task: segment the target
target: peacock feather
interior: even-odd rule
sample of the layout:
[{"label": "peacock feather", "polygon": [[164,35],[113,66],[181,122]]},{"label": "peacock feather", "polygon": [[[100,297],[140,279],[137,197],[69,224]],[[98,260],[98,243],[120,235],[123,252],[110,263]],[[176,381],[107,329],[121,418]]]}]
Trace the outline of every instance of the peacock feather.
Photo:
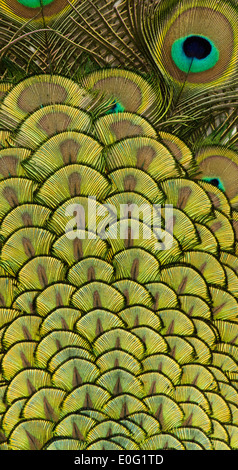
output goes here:
[{"label": "peacock feather", "polygon": [[0,444],[0,450],[150,450],[167,449],[190,450],[221,450],[238,449],[238,165],[237,141],[238,6],[236,0],[157,0],[95,0],[0,0],[1,79],[0,84]]}]

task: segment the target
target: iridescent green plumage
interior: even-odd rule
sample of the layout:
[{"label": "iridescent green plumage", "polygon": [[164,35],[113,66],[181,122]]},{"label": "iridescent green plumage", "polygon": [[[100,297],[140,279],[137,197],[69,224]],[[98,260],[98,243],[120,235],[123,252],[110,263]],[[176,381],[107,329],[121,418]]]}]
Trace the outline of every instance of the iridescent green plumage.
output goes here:
[{"label": "iridescent green plumage", "polygon": [[[237,4],[232,1],[216,2],[212,1],[158,2],[127,0],[114,5],[110,2],[69,2],[51,16],[50,9],[58,8],[58,2],[31,2],[12,0],[8,5],[2,0],[3,73],[0,88],[0,220],[0,387],[0,449],[99,450],[149,450],[168,449],[191,450],[238,449],[238,326],[238,244],[236,121],[237,103]],[[184,55],[198,61],[210,56],[206,37],[219,49],[219,60],[206,70],[192,68],[186,77],[177,69]],[[228,26],[222,41],[201,19],[207,11],[212,19]],[[173,60],[171,36],[179,47],[189,38],[178,60]],[[161,205],[163,238],[157,213],[152,210],[155,204]],[[94,215],[88,211],[89,197],[96,198]],[[166,205],[173,205],[173,216],[166,216]],[[112,208],[106,215],[105,204]]]}]

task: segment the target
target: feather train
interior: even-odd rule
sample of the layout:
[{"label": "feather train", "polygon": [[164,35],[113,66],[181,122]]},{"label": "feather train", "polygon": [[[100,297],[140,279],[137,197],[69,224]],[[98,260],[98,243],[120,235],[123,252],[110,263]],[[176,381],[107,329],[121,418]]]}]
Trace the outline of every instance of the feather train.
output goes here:
[{"label": "feather train", "polygon": [[[237,1],[193,0],[122,0],[115,3],[110,0],[0,0],[0,50],[1,70],[0,93],[0,450],[15,450],[221,450],[238,449],[238,163],[237,132],[238,10]],[[94,200],[94,212],[87,211]],[[160,218],[154,207],[161,207]],[[165,211],[173,206],[172,214]]]}]

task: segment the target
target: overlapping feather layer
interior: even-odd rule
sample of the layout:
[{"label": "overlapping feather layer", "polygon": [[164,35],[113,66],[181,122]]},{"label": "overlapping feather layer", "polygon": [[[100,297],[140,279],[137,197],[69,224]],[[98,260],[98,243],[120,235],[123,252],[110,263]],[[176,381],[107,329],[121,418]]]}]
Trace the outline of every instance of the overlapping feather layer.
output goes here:
[{"label": "overlapping feather layer", "polygon": [[[159,97],[148,83],[134,73],[107,70],[85,77],[80,85],[60,76],[35,76],[21,82],[10,90],[2,86],[0,172],[1,261],[0,274],[0,318],[1,370],[0,383],[1,449],[104,449],[108,450],[133,449],[153,450],[158,449],[238,449],[238,264],[237,251],[238,229],[236,190],[224,192],[205,178],[206,165],[201,166],[202,176],[196,173],[196,161],[189,149],[177,136],[156,130],[153,124]],[[103,226],[102,203],[112,204],[119,211],[120,204],[173,205],[173,242],[169,250],[157,250],[155,233],[143,239],[143,230],[149,226],[140,215],[139,238],[132,238],[136,223],[133,211],[122,222],[121,237],[90,237],[92,222],[86,212],[86,238],[74,238],[72,230],[66,233],[66,226],[70,219],[66,213],[67,207],[79,204],[86,209],[89,195],[96,198],[99,225]],[[236,156],[220,148],[200,149],[198,163],[220,153],[237,168]],[[114,95],[113,103],[102,101],[89,92],[90,88]]]}]

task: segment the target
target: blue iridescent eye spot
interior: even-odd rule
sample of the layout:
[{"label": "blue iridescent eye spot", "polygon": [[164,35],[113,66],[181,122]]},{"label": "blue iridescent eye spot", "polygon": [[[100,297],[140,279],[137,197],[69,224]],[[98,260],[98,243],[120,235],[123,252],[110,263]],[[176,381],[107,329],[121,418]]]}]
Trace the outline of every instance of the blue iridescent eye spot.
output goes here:
[{"label": "blue iridescent eye spot", "polygon": [[180,70],[186,73],[197,73],[204,72],[210,69],[215,66],[219,59],[219,51],[213,42],[208,38],[204,36],[198,35],[191,35],[177,39],[173,44],[171,50],[172,59]]},{"label": "blue iridescent eye spot", "polygon": [[105,114],[116,114],[120,112],[123,112],[125,109],[121,103],[115,100],[112,106]]},{"label": "blue iridescent eye spot", "polygon": [[206,177],[202,178],[202,180],[207,182],[207,183],[211,184],[219,189],[224,192],[225,192],[225,188],[221,180],[219,179],[221,178],[211,177]]}]

